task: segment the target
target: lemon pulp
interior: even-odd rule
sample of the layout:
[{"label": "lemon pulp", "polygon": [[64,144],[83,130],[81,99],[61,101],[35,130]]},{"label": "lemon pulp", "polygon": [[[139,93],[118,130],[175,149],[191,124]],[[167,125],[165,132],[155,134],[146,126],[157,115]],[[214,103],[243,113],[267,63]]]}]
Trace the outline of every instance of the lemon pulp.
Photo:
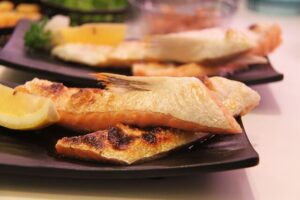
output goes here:
[{"label": "lemon pulp", "polygon": [[50,99],[43,97],[36,96],[20,92],[15,91],[15,90],[0,84],[0,126],[3,126],[7,128],[19,130],[30,130],[42,128],[52,124],[59,120],[59,115],[53,103]]},{"label": "lemon pulp", "polygon": [[54,32],[52,37],[54,45],[60,45],[70,43],[78,43],[98,45],[111,45],[113,46],[118,44],[125,39],[126,25],[124,24],[112,24],[106,23],[108,24],[102,23],[104,24],[88,24],[80,26],[74,27],[68,27],[60,29]]}]

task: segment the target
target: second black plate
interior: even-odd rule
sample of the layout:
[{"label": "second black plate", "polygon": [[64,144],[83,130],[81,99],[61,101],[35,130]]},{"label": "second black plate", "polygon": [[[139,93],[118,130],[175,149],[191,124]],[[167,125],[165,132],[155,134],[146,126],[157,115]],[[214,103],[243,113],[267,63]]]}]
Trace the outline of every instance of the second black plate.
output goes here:
[{"label": "second black plate", "polygon": [[[49,77],[59,81],[65,82],[76,83],[83,85],[95,85],[96,81],[90,76],[91,73],[100,72],[110,72],[124,74],[131,74],[130,70],[97,69],[75,64],[71,63],[67,63],[56,59],[47,54],[37,53],[38,52],[31,53],[25,50],[23,38],[25,31],[28,30],[31,22],[24,20],[17,25],[12,37],[1,51],[0,54],[0,63],[9,67],[39,73],[43,75],[48,75]],[[283,79],[283,74],[276,72],[269,62],[269,64],[257,65],[250,66],[249,69],[235,73],[227,78],[240,81],[250,85],[278,81]]]}]

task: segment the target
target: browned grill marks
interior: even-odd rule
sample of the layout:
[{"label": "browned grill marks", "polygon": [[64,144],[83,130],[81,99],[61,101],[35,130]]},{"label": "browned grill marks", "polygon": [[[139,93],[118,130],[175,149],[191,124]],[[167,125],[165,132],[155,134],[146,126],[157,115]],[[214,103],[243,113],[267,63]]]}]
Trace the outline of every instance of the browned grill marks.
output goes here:
[{"label": "browned grill marks", "polygon": [[149,134],[153,134],[153,135],[161,132],[162,130],[163,132],[163,128],[159,127],[150,127],[152,128],[148,128],[147,131]]},{"label": "browned grill marks", "polygon": [[155,144],[157,141],[157,139],[155,135],[150,133],[146,133],[142,135],[142,138],[147,142],[151,144]]},{"label": "browned grill marks", "polygon": [[59,93],[64,87],[65,86],[61,83],[54,83],[52,84],[46,88],[45,89],[50,91],[48,92],[55,93]]},{"label": "browned grill marks", "polygon": [[83,89],[81,88],[78,92],[74,93],[71,97],[72,101],[71,101],[74,106],[78,106],[78,107],[95,103],[96,100],[93,94],[93,93],[94,92],[89,89]]},{"label": "browned grill marks", "polygon": [[126,135],[122,130],[117,127],[111,127],[108,131],[108,140],[115,149],[122,150],[126,149],[131,142],[133,141],[134,137]]},{"label": "browned grill marks", "polygon": [[95,149],[100,149],[104,147],[104,146],[103,142],[102,144],[103,138],[101,138],[101,134],[98,138],[96,135],[101,133],[99,132],[94,132],[96,133],[86,135],[82,137],[83,136],[77,136],[66,138],[68,137],[65,137],[61,140],[65,143],[70,143],[72,145],[77,145],[84,144],[90,147],[97,148]]},{"label": "browned grill marks", "polygon": [[71,142],[70,143],[75,145],[80,144],[81,139],[79,139],[81,138],[76,136],[74,137],[66,138],[68,137],[63,138],[63,141],[67,142]]},{"label": "browned grill marks", "polygon": [[99,149],[103,148],[104,145],[103,144],[99,138],[97,138],[95,134],[89,134],[87,135],[82,138],[82,142],[91,147],[93,147],[97,149]]}]

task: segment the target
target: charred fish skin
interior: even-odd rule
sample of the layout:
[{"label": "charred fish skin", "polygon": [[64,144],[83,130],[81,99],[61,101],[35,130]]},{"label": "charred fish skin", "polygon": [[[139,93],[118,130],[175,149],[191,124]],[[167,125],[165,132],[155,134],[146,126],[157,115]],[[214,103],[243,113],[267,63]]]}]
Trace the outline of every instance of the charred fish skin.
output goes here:
[{"label": "charred fish skin", "polygon": [[155,159],[164,156],[170,152],[192,143],[200,139],[205,137],[210,134],[204,133],[199,133],[195,134],[175,129],[163,127],[140,128],[119,124],[108,129],[107,129],[81,136],[65,137],[59,140],[56,145],[56,151],[58,155],[65,157],[108,163],[127,165],[133,164]]},{"label": "charred fish skin", "polygon": [[35,79],[16,89],[20,90],[33,94],[49,97],[53,100],[61,117],[59,124],[68,128],[78,131],[92,132],[110,127],[120,123],[135,125],[142,127],[151,126],[165,126],[190,131],[221,133],[241,133],[241,128],[232,115],[203,83],[199,79],[189,77],[185,78],[165,77],[132,77],[110,74],[102,74],[97,78],[108,86],[104,89],[92,88],[69,88],[47,81]]}]

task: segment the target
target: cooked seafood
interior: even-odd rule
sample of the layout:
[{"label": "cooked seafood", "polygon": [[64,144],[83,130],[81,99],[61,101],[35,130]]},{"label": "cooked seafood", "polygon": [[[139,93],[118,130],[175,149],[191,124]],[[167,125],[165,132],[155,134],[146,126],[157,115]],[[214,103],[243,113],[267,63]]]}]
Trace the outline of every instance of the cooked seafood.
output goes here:
[{"label": "cooked seafood", "polygon": [[255,47],[250,51],[246,53],[221,62],[216,62],[216,64],[210,64],[190,63],[181,65],[177,65],[173,63],[168,64],[164,63],[142,62],[133,64],[133,74],[137,76],[198,76],[209,75],[207,76],[216,75],[225,75],[230,74],[236,71],[244,69],[249,67],[249,65],[256,64],[264,64],[268,62],[265,57],[279,46],[282,40],[281,37],[281,30],[279,26],[275,24],[269,25],[263,25],[257,24],[251,26],[245,34],[250,38],[256,43]]},{"label": "cooked seafood", "polygon": [[190,31],[153,36],[150,39],[150,43],[148,52],[151,57],[155,58],[160,61],[173,61],[182,63],[195,62],[200,63],[204,61],[229,59],[227,58],[235,57],[248,51],[255,47],[256,44],[252,37],[249,37],[245,34],[240,31],[233,29],[224,30],[217,28],[209,28],[198,31]]},{"label": "cooked seafood", "polygon": [[208,132],[217,133],[237,133],[241,132],[241,128],[232,115],[223,105],[219,100],[199,79],[187,77],[188,78],[164,77],[132,77],[110,74],[97,74],[96,77],[106,85],[106,89],[84,88],[68,88],[58,83],[35,79],[16,89],[38,95],[49,97],[53,100],[61,117],[60,124],[69,128],[76,130],[90,132],[108,128],[119,123],[135,125],[142,127],[149,126],[165,126],[190,131]]},{"label": "cooked seafood", "polygon": [[[232,61],[237,58],[246,54],[249,55],[265,56],[276,48],[281,43],[281,33],[279,25],[254,25],[247,31],[240,31],[232,29],[225,31],[217,29],[207,29],[199,31],[186,32],[155,36],[146,39],[142,41],[125,41],[114,47],[109,52],[105,51],[108,47],[100,45],[95,45],[101,59],[96,56],[91,57],[88,55],[94,55],[93,48],[89,48],[90,45],[82,44],[68,44],[56,46],[52,51],[53,55],[63,60],[72,61],[99,67],[107,66],[130,67],[133,63],[140,62],[150,62],[157,61],[161,62],[176,61],[182,63],[187,63],[196,62],[206,66],[207,61]],[[243,67],[247,64],[247,60],[245,63],[241,62],[236,66]],[[77,52],[81,52],[81,57],[90,59],[87,60],[79,58]],[[102,55],[101,48],[104,48]]]},{"label": "cooked seafood", "polygon": [[256,44],[255,48],[250,51],[249,54],[260,56],[266,56],[270,53],[274,51],[281,43],[282,42],[281,33],[281,29],[279,25],[275,24],[268,24],[270,25],[262,24],[254,24],[249,27],[250,33],[253,33],[254,37],[256,37]]},{"label": "cooked seafood", "polygon": [[123,123],[132,124],[140,126],[167,126],[186,130],[195,131],[222,132],[226,133],[239,132],[240,128],[232,117],[232,115],[239,115],[258,104],[260,98],[258,94],[248,87],[241,83],[223,78],[210,78],[209,87],[204,84],[196,78],[180,78],[162,77],[156,78],[130,77],[108,74],[100,74],[96,76],[107,85],[106,89],[86,88],[68,88],[59,83],[54,83],[43,80],[35,79],[16,89],[38,95],[49,97],[53,100],[61,116],[60,124],[76,130],[93,131],[104,129],[119,123]]},{"label": "cooked seafood", "polygon": [[59,45],[58,47],[53,49],[52,53],[55,55],[60,55],[60,57],[63,57],[65,61],[69,61],[87,65],[91,66],[95,66],[99,64],[100,63],[108,63],[108,55],[112,52],[113,48],[112,46],[100,46],[87,44],[81,45],[83,44],[65,44],[62,49]]},{"label": "cooked seafood", "polygon": [[132,69],[133,75],[138,76],[163,76],[184,77],[190,77],[207,76],[220,75],[224,76],[225,75],[232,74],[238,70],[247,69],[249,65],[256,64],[264,64],[269,61],[264,57],[257,56],[253,55],[244,55],[225,63],[213,65],[205,65],[197,63],[191,63],[180,65],[179,66],[173,63],[146,62],[138,63],[133,64]]},{"label": "cooked seafood", "polygon": [[[200,80],[195,78],[147,77],[131,77],[109,74],[96,74],[95,76],[105,85],[105,89],[91,88],[68,88],[59,83],[36,79],[16,88],[17,91],[21,91],[41,96],[46,96],[51,98],[60,115],[60,124],[69,128],[84,131],[93,131],[90,134],[63,138],[57,141],[56,150],[59,155],[66,157],[88,160],[121,164],[131,164],[157,158],[183,146],[188,145],[212,133],[219,133],[222,129],[223,133],[236,133],[240,128],[232,116],[243,115],[257,105],[260,98],[257,93],[242,83],[219,77],[208,78],[204,77]],[[224,121],[215,121],[214,115]],[[161,105],[169,109],[164,109]]]},{"label": "cooked seafood", "polygon": [[146,48],[147,44],[142,42],[132,41],[126,41],[115,47],[106,45],[96,45],[76,43],[70,43],[62,45],[57,46],[52,50],[52,54],[61,59],[67,61],[74,62],[91,66],[96,67],[105,67],[109,66],[122,67],[129,67],[135,62],[139,60],[143,60],[146,56]]},{"label": "cooked seafood", "polygon": [[[56,145],[56,150],[59,155],[66,157],[103,162],[122,164],[128,164],[126,165],[153,159],[164,156],[170,152],[182,147],[190,144],[202,138],[208,137],[209,133],[183,131],[178,129],[163,127],[153,127],[143,128],[135,127],[119,124],[107,129],[81,136],[69,137],[65,137],[59,140]],[[209,79],[204,78],[203,80],[204,84],[220,98],[225,107],[235,116],[245,114],[259,103],[259,95],[248,87],[243,84],[236,81],[231,81],[221,77],[213,77]]]},{"label": "cooked seafood", "polygon": [[157,128],[143,128],[132,127],[125,125],[119,124],[108,129],[102,130],[82,136],[66,137],[59,140],[56,145],[56,153],[65,157],[77,158],[85,160],[89,160],[122,164],[130,164],[157,158],[163,156],[172,151],[196,141],[208,135],[207,133],[193,133],[182,131],[178,129],[155,127]]},{"label": "cooked seafood", "polygon": [[246,114],[255,107],[259,104],[260,98],[259,94],[241,82],[229,80],[225,78],[221,77],[211,77],[206,84],[209,89],[214,92],[215,95],[220,99],[222,103],[229,111],[233,116],[241,116]]}]

